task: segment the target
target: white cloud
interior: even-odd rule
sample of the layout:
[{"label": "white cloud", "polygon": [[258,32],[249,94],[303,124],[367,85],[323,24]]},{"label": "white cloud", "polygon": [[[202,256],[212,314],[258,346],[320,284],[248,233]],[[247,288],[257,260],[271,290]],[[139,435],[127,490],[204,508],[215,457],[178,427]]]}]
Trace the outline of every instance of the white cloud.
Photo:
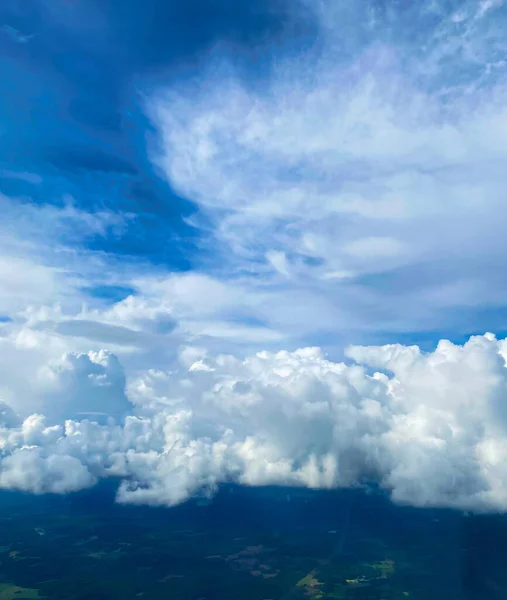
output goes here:
[{"label": "white cloud", "polygon": [[[396,501],[419,506],[446,506],[469,510],[507,510],[507,410],[505,403],[507,388],[506,341],[498,341],[490,334],[472,338],[461,347],[442,340],[434,352],[425,355],[417,346],[350,347],[348,354],[355,359],[351,364],[330,362],[317,347],[290,352],[263,352],[241,359],[226,355],[199,358],[195,364],[169,372],[150,370],[139,374],[127,386],[132,416],[100,425],[92,420],[63,420],[32,415],[19,426],[11,416],[0,428],[2,487],[31,491],[63,493],[92,485],[97,479],[114,476],[122,479],[117,498],[122,502],[174,505],[203,488],[212,489],[221,482],[233,480],[250,486],[267,484],[329,488],[378,481]],[[126,400],[122,369],[112,356],[104,353],[90,356],[68,356],[48,369],[56,384],[45,392],[58,398],[66,392],[73,410],[79,397],[117,415]],[[203,354],[186,348],[183,360]],[[48,408],[55,407],[54,397],[45,396]]]},{"label": "white cloud", "polygon": [[26,259],[10,256],[0,256],[0,287],[2,291],[0,295],[0,314],[9,315],[13,312],[24,309],[27,303],[38,297],[40,301],[52,301],[59,287],[60,275],[56,269],[44,265],[38,264]]},{"label": "white cloud", "polygon": [[286,276],[289,276],[290,272],[290,268],[288,263],[287,258],[284,252],[272,250],[266,253],[266,257],[269,262],[273,267],[277,271]]},{"label": "white cloud", "polygon": [[[320,24],[319,44],[301,54],[280,59],[260,86],[235,73],[234,57],[211,56],[197,88],[194,81],[162,89],[146,103],[160,140],[153,157],[176,191],[196,203],[214,226],[215,246],[225,267],[214,272],[232,288],[246,290],[245,302],[256,308],[269,301],[271,311],[260,310],[263,320],[293,343],[302,332],[314,340],[322,331],[337,338],[349,330],[391,332],[465,327],[458,309],[467,307],[475,311],[478,326],[490,326],[485,308],[505,305],[506,284],[497,274],[507,250],[501,224],[507,217],[503,195],[505,186],[507,81],[503,62],[503,35],[495,2],[467,2],[458,11],[439,4],[419,3],[403,9],[388,4],[383,13],[375,2],[304,2]],[[299,299],[305,289],[306,318],[293,323],[283,315],[288,297]],[[325,324],[311,321],[320,314]]]},{"label": "white cloud", "polygon": [[[486,334],[458,347],[444,341],[429,355],[416,346],[353,346],[348,351],[349,364],[329,361],[317,347],[291,351],[302,344],[328,343],[336,351],[352,338],[440,329],[458,332],[480,325],[488,309],[505,309],[505,162],[507,158],[507,83],[503,58],[504,28],[495,24],[498,2],[470,2],[448,13],[438,2],[380,14],[371,2],[307,2],[320,24],[320,47],[278,62],[268,77],[254,86],[212,58],[198,86],[181,81],[149,98],[147,105],[160,139],[155,159],[176,192],[194,202],[206,220],[208,249],[198,272],[174,273],[82,248],[84,240],[122,229],[130,216],[106,211],[87,213],[69,202],[58,208],[0,197],[0,487],[61,494],[86,487],[105,477],[120,477],[119,501],[173,505],[204,487],[212,489],[222,481],[330,488],[376,480],[400,503],[507,511],[506,343]],[[85,290],[105,283],[132,288],[133,293],[121,301],[105,302]],[[30,173],[8,174],[37,183]]]},{"label": "white cloud", "polygon": [[[38,311],[41,306],[52,305],[56,302],[70,310],[77,311],[85,298],[82,289],[86,285],[100,281],[104,276],[105,265],[108,261],[106,257],[88,252],[79,245],[92,236],[103,236],[109,231],[120,233],[130,216],[107,211],[89,212],[76,208],[71,199],[66,199],[62,207],[33,203],[25,198],[8,198],[0,193],[0,210],[2,217],[0,224],[0,315],[14,318],[27,311]],[[110,272],[110,279],[117,277],[117,273]],[[16,176],[30,177],[29,173]]]},{"label": "white cloud", "polygon": [[94,484],[94,480],[84,465],[77,459],[71,456],[63,455],[53,455],[45,456],[41,448],[25,447],[17,450],[2,461],[2,470],[0,474],[0,488],[16,489],[37,494],[46,493],[67,493],[88,487]]},{"label": "white cloud", "polygon": [[0,400],[12,408],[15,412],[24,417],[33,412],[43,411],[50,419],[79,418],[90,414],[95,419],[98,415],[113,416],[118,419],[129,413],[131,406],[124,393],[125,383],[125,373],[116,356],[107,351],[93,352],[80,354],[66,353],[58,357],[50,358],[52,351],[55,355],[65,347],[63,344],[45,348],[40,346],[41,339],[36,338],[31,345],[19,347],[15,345],[8,339],[1,340],[2,356],[0,367]]}]

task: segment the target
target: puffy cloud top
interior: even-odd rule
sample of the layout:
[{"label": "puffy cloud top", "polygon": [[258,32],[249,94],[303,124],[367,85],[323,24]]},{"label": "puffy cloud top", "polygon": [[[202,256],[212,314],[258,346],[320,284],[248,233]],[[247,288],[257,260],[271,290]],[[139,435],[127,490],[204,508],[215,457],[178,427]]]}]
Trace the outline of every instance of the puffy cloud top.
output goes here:
[{"label": "puffy cloud top", "polygon": [[446,506],[469,510],[507,511],[507,426],[505,341],[488,334],[474,337],[461,346],[442,340],[432,353],[424,353],[416,346],[350,347],[348,353],[351,363],[330,362],[317,347],[288,352],[261,352],[243,359],[228,355],[209,357],[187,348],[182,353],[181,369],[170,372],[150,370],[139,373],[126,386],[120,362],[112,354],[68,355],[47,370],[55,380],[53,392],[58,399],[67,392],[73,412],[112,412],[119,417],[128,404],[132,413],[122,421],[112,417],[100,425],[94,417],[62,420],[34,414],[17,423],[11,411],[17,406],[2,409],[0,486],[40,493],[64,493],[92,485],[101,478],[120,477],[119,502],[175,505],[204,487],[211,490],[221,482],[232,481],[248,485],[268,484],[322,488],[359,485],[375,481],[388,491],[395,501],[420,506]]}]

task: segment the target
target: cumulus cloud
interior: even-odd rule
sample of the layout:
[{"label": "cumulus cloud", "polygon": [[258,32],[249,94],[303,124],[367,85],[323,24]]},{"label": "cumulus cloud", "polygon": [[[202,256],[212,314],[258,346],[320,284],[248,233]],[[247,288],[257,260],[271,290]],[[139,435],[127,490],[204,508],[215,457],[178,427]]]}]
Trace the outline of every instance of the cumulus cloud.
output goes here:
[{"label": "cumulus cloud", "polygon": [[[104,420],[110,415],[120,420],[131,411],[131,405],[125,394],[125,373],[116,356],[105,350],[78,354],[67,352],[60,356],[56,356],[61,346],[40,348],[41,340],[34,340],[34,347],[21,347],[10,344],[8,339],[0,340],[0,347],[2,351],[2,360],[0,366],[0,401],[4,403],[0,405],[0,422],[13,423],[13,412],[23,418],[35,412],[43,412],[50,420],[62,420],[68,418],[81,418],[87,415]],[[51,358],[52,351],[56,357]],[[23,342],[27,343],[26,336]]]},{"label": "cumulus cloud", "polygon": [[[331,488],[379,483],[395,501],[421,506],[446,506],[469,510],[507,510],[506,342],[489,334],[472,338],[461,347],[444,340],[430,353],[402,344],[351,346],[345,362],[334,362],[318,347],[330,342],[336,356],[347,340],[361,341],[384,331],[395,341],[398,334],[443,329],[458,334],[478,328],[489,311],[505,311],[505,163],[507,159],[505,29],[500,2],[420,3],[304,1],[319,24],[319,45],[281,58],[256,82],[235,72],[234,60],[209,52],[209,64],[197,81],[186,76],[146,96],[146,108],[159,139],[151,155],[175,191],[200,209],[187,221],[204,235],[208,252],[192,271],[178,273],[84,248],[86,240],[121,231],[131,216],[101,209],[91,214],[68,203],[59,207],[0,197],[0,487],[40,493],[66,493],[87,487],[104,478],[119,479],[118,501],[172,506],[203,489],[211,491],[222,482]],[[86,291],[107,283],[129,289],[129,297],[107,301]]]},{"label": "cumulus cloud", "polygon": [[[317,347],[288,352],[261,352],[243,359],[226,354],[214,357],[185,348],[180,369],[172,371],[144,371],[126,385],[119,363],[111,354],[68,356],[58,365],[48,368],[60,383],[56,395],[67,392],[70,397],[87,399],[88,408],[124,408],[127,395],[131,415],[120,421],[118,409],[101,425],[92,416],[80,420],[32,415],[17,423],[10,413],[1,424],[0,486],[39,493],[62,493],[87,487],[103,477],[121,478],[117,495],[120,502],[173,505],[204,489],[211,491],[222,482],[233,481],[247,485],[278,485],[323,488],[348,487],[377,482],[398,502],[420,506],[445,506],[468,510],[507,511],[507,371],[504,357],[507,343],[489,334],[473,337],[461,347],[443,339],[432,353],[425,353],[415,346],[352,347],[348,351],[351,363],[330,362]],[[192,353],[197,360],[188,366]]]}]

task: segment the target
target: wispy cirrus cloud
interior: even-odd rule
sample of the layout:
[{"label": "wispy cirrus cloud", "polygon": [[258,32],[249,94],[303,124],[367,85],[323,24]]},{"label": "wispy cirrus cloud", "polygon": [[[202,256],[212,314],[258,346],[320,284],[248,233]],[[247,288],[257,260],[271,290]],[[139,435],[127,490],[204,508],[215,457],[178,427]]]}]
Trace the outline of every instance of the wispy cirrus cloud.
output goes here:
[{"label": "wispy cirrus cloud", "polygon": [[506,85],[503,41],[499,24],[505,17],[501,3],[487,5],[468,3],[456,22],[457,9],[423,4],[401,10],[362,1],[349,8],[344,3],[308,3],[318,14],[323,31],[316,48],[278,64],[269,78],[258,86],[234,73],[234,59],[212,61],[204,79],[164,90],[148,102],[149,112],[160,133],[161,145],[155,159],[179,194],[193,200],[214,224],[214,250],[222,255],[229,280],[251,272],[253,295],[271,293],[274,306],[280,289],[297,296],[305,289],[309,321],[323,302],[330,303],[328,332],[380,328],[387,332],[419,330],[465,326],[451,311],[477,309],[476,325],[482,326],[486,308],[503,306],[506,285],[497,270],[506,249],[501,232],[503,205]]}]

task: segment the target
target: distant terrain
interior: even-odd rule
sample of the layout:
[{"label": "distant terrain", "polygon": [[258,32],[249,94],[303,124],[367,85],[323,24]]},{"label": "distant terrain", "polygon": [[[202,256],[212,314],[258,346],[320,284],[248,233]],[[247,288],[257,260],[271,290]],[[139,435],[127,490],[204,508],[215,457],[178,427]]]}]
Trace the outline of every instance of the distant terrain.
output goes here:
[{"label": "distant terrain", "polygon": [[325,492],[275,488],[243,488],[225,485],[212,500],[200,498],[171,509],[115,505],[113,491],[108,487],[66,497],[34,496],[8,492],[0,493],[0,600],[47,598],[57,600],[146,599],[197,600],[323,600],[328,599],[417,600],[455,600],[507,598],[507,518],[502,516],[470,516],[453,511],[408,508],[394,505],[381,494],[357,490]]}]

